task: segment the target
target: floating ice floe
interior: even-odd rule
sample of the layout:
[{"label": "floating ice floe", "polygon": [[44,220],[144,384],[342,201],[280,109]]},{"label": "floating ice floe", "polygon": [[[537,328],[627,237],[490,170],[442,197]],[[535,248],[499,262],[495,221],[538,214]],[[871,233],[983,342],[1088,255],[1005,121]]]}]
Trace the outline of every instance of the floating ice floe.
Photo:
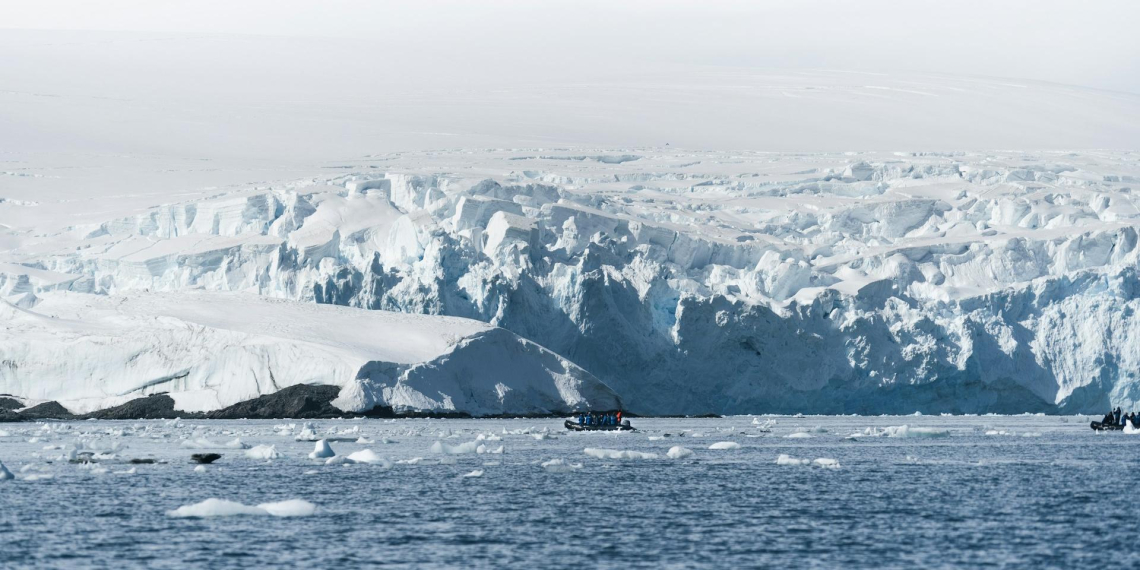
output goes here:
[{"label": "floating ice floe", "polygon": [[596,448],[584,448],[584,454],[601,459],[656,459],[660,456],[654,453],[649,453],[633,451],[616,450]]},{"label": "floating ice floe", "polygon": [[226,443],[217,443],[205,438],[196,438],[183,440],[180,444],[181,447],[189,449],[216,449],[220,448],[237,449],[247,449],[251,446],[242,442],[240,438],[236,438]]},{"label": "floating ice floe", "polygon": [[849,439],[856,437],[878,437],[923,438],[932,438],[949,437],[950,433],[948,430],[928,427],[910,427],[907,425],[899,426],[887,426],[883,428],[878,428],[868,427],[860,434],[852,434]]},{"label": "floating ice floe", "polygon": [[741,447],[739,443],[728,441],[723,441],[721,442],[716,442],[709,446],[709,450],[731,450],[738,449]]},{"label": "floating ice floe", "polygon": [[314,449],[309,455],[309,458],[314,459],[323,459],[335,456],[335,453],[328,442],[324,439],[316,441]]},{"label": "floating ice floe", "polygon": [[786,454],[781,454],[777,457],[776,464],[786,466],[797,466],[810,465],[823,468],[837,469],[841,466],[837,460],[830,458],[818,458],[814,460],[794,458]]},{"label": "floating ice floe", "polygon": [[675,446],[670,448],[666,454],[667,457],[671,459],[680,459],[692,456],[694,453],[693,451],[687,448],[679,446]]},{"label": "floating ice floe", "polygon": [[276,450],[275,445],[259,445],[245,451],[246,457],[251,459],[270,460],[277,459],[281,457],[280,453]]},{"label": "floating ice floe", "polygon": [[814,466],[833,469],[837,469],[841,467],[837,460],[830,458],[816,458],[812,463]]},{"label": "floating ice floe", "polygon": [[579,469],[580,469],[584,466],[580,463],[576,464],[569,463],[562,459],[552,459],[541,464],[542,468],[549,472],[556,473],[568,472]]},{"label": "floating ice floe", "polygon": [[278,502],[260,504],[255,506],[248,506],[238,502],[212,498],[195,504],[183,506],[167,512],[167,516],[179,518],[192,517],[200,518],[207,517],[249,515],[258,516],[299,517],[310,516],[315,513],[316,507],[310,502],[300,499],[295,499]]},{"label": "floating ice floe", "polygon": [[504,450],[504,446],[501,445],[496,448],[491,448],[481,444],[476,448],[476,454],[502,454]]},{"label": "floating ice floe", "polygon": [[301,432],[295,437],[295,441],[316,441],[321,438],[315,432],[316,428],[314,424],[310,423],[305,423],[302,428]]},{"label": "floating ice floe", "polygon": [[477,469],[472,471],[461,476],[463,478],[475,478],[482,477],[485,471],[481,469]]},{"label": "floating ice floe", "polygon": [[193,470],[194,472],[199,473],[203,473],[207,472],[207,469],[205,465],[197,465]]},{"label": "floating ice floe", "polygon": [[347,459],[355,463],[361,463],[373,465],[378,465],[386,468],[391,467],[391,462],[385,458],[377,454],[370,449],[365,449],[353,453],[347,456]]},{"label": "floating ice floe", "polygon": [[785,438],[796,439],[806,439],[814,437],[812,434],[805,432],[795,432],[784,436]]},{"label": "floating ice floe", "polygon": [[811,460],[794,458],[786,454],[781,454],[777,457],[776,464],[779,465],[805,465],[810,463]]},{"label": "floating ice floe", "polygon": [[452,446],[438,441],[437,441],[431,446],[430,451],[433,453],[441,453],[454,455],[461,454],[476,453],[479,445],[479,443],[474,441]]}]

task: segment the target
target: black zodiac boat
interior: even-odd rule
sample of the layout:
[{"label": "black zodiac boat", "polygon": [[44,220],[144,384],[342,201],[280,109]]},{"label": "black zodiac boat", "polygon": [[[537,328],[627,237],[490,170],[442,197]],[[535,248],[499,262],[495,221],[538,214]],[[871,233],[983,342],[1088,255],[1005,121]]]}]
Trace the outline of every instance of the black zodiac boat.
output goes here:
[{"label": "black zodiac boat", "polygon": [[1100,422],[1094,421],[1089,425],[1093,430],[1100,431],[1120,431],[1124,429],[1124,425],[1120,424],[1108,424]]},{"label": "black zodiac boat", "polygon": [[566,429],[573,431],[634,431],[637,429],[630,425],[629,421],[625,420],[622,424],[612,425],[591,425],[579,424],[566,419],[565,424]]}]

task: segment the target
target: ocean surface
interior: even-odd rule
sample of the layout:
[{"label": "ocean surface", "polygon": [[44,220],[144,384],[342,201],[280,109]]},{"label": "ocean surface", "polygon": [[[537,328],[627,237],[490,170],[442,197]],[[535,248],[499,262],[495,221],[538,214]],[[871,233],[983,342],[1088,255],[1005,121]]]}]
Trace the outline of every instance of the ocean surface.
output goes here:
[{"label": "ocean surface", "polygon": [[[1094,433],[1084,417],[1001,416],[957,417],[752,416],[714,419],[631,419],[638,431],[629,433],[567,433],[559,420],[425,420],[217,421],[99,421],[0,425],[0,460],[16,478],[0,482],[0,568],[348,568],[377,566],[428,568],[761,568],[1055,568],[1130,567],[1140,561],[1140,435]],[[181,517],[172,511],[216,498],[255,507],[233,516]],[[369,448],[384,459],[371,464],[309,459],[315,443],[298,439],[326,438],[340,457]],[[255,506],[300,498],[316,507],[308,516],[274,516]],[[189,454],[218,452],[223,458],[196,471]],[[693,452],[676,460],[667,455],[676,445]],[[189,512],[217,515],[216,503]],[[130,464],[130,459],[154,459],[154,464]]]}]

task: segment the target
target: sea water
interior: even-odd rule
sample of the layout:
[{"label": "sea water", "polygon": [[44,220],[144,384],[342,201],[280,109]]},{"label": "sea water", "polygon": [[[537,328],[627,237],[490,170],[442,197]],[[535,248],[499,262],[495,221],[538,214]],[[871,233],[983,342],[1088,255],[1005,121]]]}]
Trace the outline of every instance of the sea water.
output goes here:
[{"label": "sea water", "polygon": [[[15,478],[0,481],[0,568],[347,568],[378,565],[397,567],[647,568],[834,567],[1059,567],[1128,566],[1140,560],[1140,435],[1092,432],[1085,417],[1000,416],[952,417],[824,417],[751,416],[711,419],[630,419],[639,431],[626,433],[569,433],[558,419],[492,420],[138,421],[0,424],[0,459]],[[201,467],[189,461],[191,453],[221,453],[216,463]],[[335,456],[309,458],[319,447],[312,439],[324,439]]]}]

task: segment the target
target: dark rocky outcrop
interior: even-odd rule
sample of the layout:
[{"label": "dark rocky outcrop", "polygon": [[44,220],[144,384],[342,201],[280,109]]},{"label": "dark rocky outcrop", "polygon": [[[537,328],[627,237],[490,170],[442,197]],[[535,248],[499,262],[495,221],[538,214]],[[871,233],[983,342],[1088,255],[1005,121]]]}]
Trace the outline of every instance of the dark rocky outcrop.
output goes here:
[{"label": "dark rocky outcrop", "polygon": [[4,397],[0,397],[0,411],[14,411],[24,407],[22,403],[12,398]]},{"label": "dark rocky outcrop", "polygon": [[196,415],[183,412],[177,412],[174,408],[175,402],[169,395],[160,394],[132,400],[121,405],[97,411],[84,415],[82,419],[121,420],[146,419],[171,419],[181,417],[190,417]]},{"label": "dark rocky outcrop", "polygon": [[29,408],[18,413],[19,419],[26,420],[56,419],[65,420],[78,419],[58,402],[50,401]]},{"label": "dark rocky outcrop", "polygon": [[341,387],[324,385],[295,385],[276,392],[230,406],[221,410],[206,413],[203,417],[210,419],[279,419],[284,418],[307,419],[317,419],[336,418],[356,415],[341,410],[331,405],[331,401],[338,396]]},{"label": "dark rocky outcrop", "polygon": [[[175,400],[167,394],[158,394],[132,400],[120,405],[81,415],[73,415],[57,402],[47,402],[19,412],[15,410],[22,406],[18,401],[8,398],[0,398],[0,422],[13,422],[51,419],[70,420],[92,419],[105,420],[166,419],[323,419],[354,417],[385,418],[471,418],[470,414],[462,412],[442,412],[398,411],[386,406],[379,406],[364,412],[347,412],[330,404],[339,395],[340,387],[328,385],[296,385],[254,399],[238,403],[220,410],[202,413],[175,410]],[[514,415],[497,415],[488,417],[555,417],[551,414],[522,416]],[[10,407],[5,401],[15,402],[15,408]]]}]

